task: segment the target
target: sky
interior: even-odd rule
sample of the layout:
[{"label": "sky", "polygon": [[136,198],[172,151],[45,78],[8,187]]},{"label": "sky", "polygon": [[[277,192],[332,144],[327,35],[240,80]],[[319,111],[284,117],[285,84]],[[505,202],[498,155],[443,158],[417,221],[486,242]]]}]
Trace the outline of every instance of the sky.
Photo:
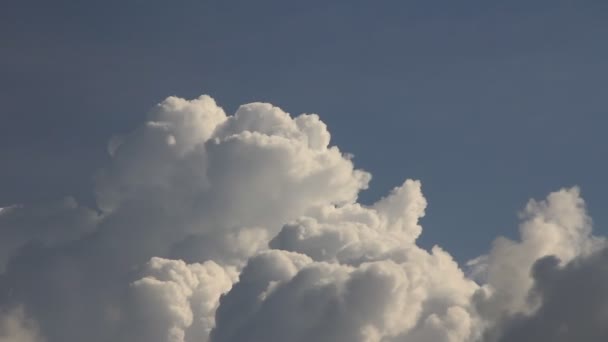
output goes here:
[{"label": "sky", "polygon": [[480,252],[497,233],[512,235],[516,214],[530,197],[539,197],[561,186],[580,185],[596,222],[604,225],[608,220],[602,205],[606,200],[608,163],[601,156],[608,139],[605,133],[608,84],[608,46],[602,42],[608,33],[607,6],[604,1],[511,1],[507,3],[430,1],[318,1],[296,2],[272,1],[163,1],[45,2],[8,0],[1,11],[2,69],[0,98],[3,104],[0,149],[3,165],[0,171],[0,204],[5,205],[68,196],[89,199],[92,177],[106,157],[106,142],[114,133],[130,131],[152,106],[170,94],[190,98],[203,94],[211,95],[230,113],[243,102],[268,101],[291,113],[318,113],[331,129],[333,142],[355,156],[356,164],[373,174],[371,189],[361,195],[366,202],[376,199],[407,177],[422,179],[430,203],[423,243],[445,245],[463,260]]},{"label": "sky", "polygon": [[[600,0],[474,1],[247,1],[157,0],[59,1],[5,0],[0,6],[0,207],[26,209],[0,222],[8,237],[0,261],[0,308],[10,313],[0,323],[7,331],[18,331],[24,342],[37,341],[22,321],[31,316],[47,342],[80,340],[87,331],[102,331],[108,326],[84,322],[82,330],[66,336],[62,319],[47,319],[51,303],[31,298],[38,288],[22,290],[22,303],[7,305],[2,290],[28,282],[33,275],[17,269],[54,269],[34,262],[47,253],[84,259],[82,269],[106,264],[104,250],[114,249],[144,275],[132,287],[144,289],[129,299],[145,301],[150,279],[163,279],[164,269],[174,268],[189,274],[223,273],[213,290],[180,284],[215,303],[223,292],[235,306],[252,294],[237,283],[235,273],[244,279],[279,259],[299,269],[312,260],[268,253],[256,256],[261,245],[300,253],[319,263],[318,244],[331,251],[336,232],[327,227],[333,223],[347,231],[358,225],[401,232],[397,240],[427,251],[439,244],[460,265],[443,271],[454,275],[472,258],[472,273],[483,272],[486,285],[510,294],[464,305],[478,290],[468,276],[454,276],[458,289],[447,302],[464,307],[424,324],[446,326],[475,307],[478,313],[498,306],[510,314],[479,325],[472,314],[468,325],[490,341],[523,341],[548,319],[522,315],[532,309],[524,294],[534,290],[548,307],[535,308],[540,315],[564,304],[552,304],[567,288],[547,286],[546,277],[583,277],[606,258],[594,241],[607,233],[608,163],[605,157],[608,98],[608,2]],[[286,332],[248,328],[264,325],[264,317],[281,317],[290,308],[270,305],[237,330],[230,305],[204,314],[217,320],[195,329],[192,324],[169,325],[167,341],[193,341],[200,331],[211,331],[212,341],[240,341],[244,333],[266,341],[281,340]],[[279,144],[276,137],[304,146],[303,155],[262,153],[247,144],[241,152],[232,139],[262,139],[256,134],[268,136],[266,144]],[[375,274],[375,268],[360,270],[360,264],[336,253],[339,268],[325,278],[336,276],[346,288],[362,274]],[[365,336],[438,336],[439,332],[396,330],[408,322],[387,322],[364,331]],[[517,294],[511,293],[500,267],[520,262],[534,270],[531,280],[518,273]],[[178,149],[172,152],[156,145],[158,132],[145,122],[166,122],[167,144]],[[293,241],[296,229],[329,233],[328,240]],[[472,328],[440,333],[449,341],[473,341]],[[298,285],[276,269],[268,281],[286,281],[277,301]],[[293,181],[289,165],[301,170],[326,170],[315,178]],[[554,223],[577,232],[571,245],[546,226]],[[121,338],[160,336],[165,333],[115,328]],[[107,284],[119,284],[128,272],[107,266]],[[170,246],[158,242],[168,238],[161,224],[178,227]],[[566,338],[603,339],[605,332],[581,336],[574,327]],[[337,203],[363,204],[365,209],[326,209]],[[138,314],[109,308],[141,324],[146,321]],[[316,335],[302,328],[308,338],[338,340],[334,334]],[[335,324],[345,331],[356,324],[344,316]],[[29,247],[28,229],[46,248]],[[192,157],[193,141],[206,146],[200,157]],[[96,300],[118,296],[101,290],[93,293]],[[209,174],[199,175],[191,171],[209,162]],[[94,279],[77,271],[63,270],[72,278]],[[230,255],[231,244],[257,246],[245,249]],[[222,227],[260,229],[220,233]],[[537,226],[549,229],[543,238],[532,233]],[[326,133],[342,155],[326,147]],[[270,103],[281,110],[259,105],[239,107],[252,102]],[[129,226],[137,227],[126,237],[117,233]],[[188,181],[210,186],[188,190]],[[532,253],[546,243],[561,246]],[[161,207],[172,214],[146,214]],[[203,236],[193,228],[198,223],[206,227]],[[505,308],[504,297],[520,306]],[[270,196],[254,206],[255,196]],[[498,235],[518,241],[513,247]],[[182,208],[196,203],[198,212]],[[215,266],[197,263],[215,259]],[[544,258],[554,254],[562,263]],[[258,133],[244,138],[244,130]],[[138,252],[127,252],[133,242]]]}]

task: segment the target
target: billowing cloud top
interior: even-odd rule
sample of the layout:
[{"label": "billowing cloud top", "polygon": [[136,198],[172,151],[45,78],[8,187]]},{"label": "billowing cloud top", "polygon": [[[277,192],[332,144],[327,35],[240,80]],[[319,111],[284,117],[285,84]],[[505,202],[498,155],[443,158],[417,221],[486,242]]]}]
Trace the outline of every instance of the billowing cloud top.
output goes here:
[{"label": "billowing cloud top", "polygon": [[357,203],[357,194],[368,186],[371,174],[355,168],[350,157],[331,144],[328,129],[315,113],[293,116],[265,102],[243,105],[230,117],[208,95],[192,100],[169,97],[149,112],[148,120],[128,135],[113,137],[107,147],[112,160],[96,175],[96,209],[86,208],[70,198],[43,205],[17,205],[0,210],[0,342],[76,342],[85,341],[176,342],[383,341],[387,342],[550,341],[606,341],[608,336],[604,323],[608,306],[605,240],[592,235],[591,222],[577,188],[559,190],[542,201],[531,201],[523,211],[519,242],[498,237],[489,253],[470,262],[465,272],[446,251],[437,246],[428,251],[416,245],[427,203],[418,180],[408,180],[372,206]]}]

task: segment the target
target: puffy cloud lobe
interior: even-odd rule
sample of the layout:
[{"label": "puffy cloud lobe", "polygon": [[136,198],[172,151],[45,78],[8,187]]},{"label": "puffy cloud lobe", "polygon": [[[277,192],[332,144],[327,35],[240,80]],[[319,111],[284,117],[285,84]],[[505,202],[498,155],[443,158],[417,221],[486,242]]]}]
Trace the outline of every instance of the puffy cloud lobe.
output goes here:
[{"label": "puffy cloud lobe", "polygon": [[131,290],[129,298],[130,317],[125,318],[126,324],[125,328],[126,340],[159,341],[182,342],[187,340],[196,341],[205,341],[215,323],[214,315],[220,296],[229,290],[237,275],[235,270],[226,270],[212,261],[208,261],[202,264],[187,264],[180,260],[168,260],[154,257],[146,266],[144,272],[146,276],[131,283]]},{"label": "puffy cloud lobe", "polygon": [[501,342],[518,341],[524,342],[533,341],[553,341],[557,342],[578,341],[600,342],[608,340],[608,327],[606,323],[608,316],[608,298],[605,293],[608,286],[608,249],[604,248],[600,251],[589,256],[583,256],[572,260],[567,264],[560,266],[562,262],[554,256],[543,258],[536,262],[533,270],[534,286],[530,297],[537,297],[541,304],[537,311],[530,315],[522,314],[510,318],[507,322],[503,324]]},{"label": "puffy cloud lobe", "polygon": [[[96,176],[96,199],[99,213],[69,200],[45,205],[8,207],[0,211],[0,340],[63,342],[81,341],[178,342],[211,341],[312,341],[457,342],[526,340],[535,329],[556,320],[567,325],[570,338],[606,336],[597,324],[580,325],[575,319],[584,316],[595,322],[602,316],[603,304],[578,317],[552,314],[565,304],[558,299],[576,287],[570,281],[600,271],[598,251],[605,242],[591,234],[591,223],[577,188],[560,190],[541,202],[531,201],[523,212],[520,242],[499,238],[489,253],[471,262],[473,277],[467,276],[448,253],[436,245],[429,252],[416,245],[427,203],[418,181],[408,180],[370,207],[357,203],[357,194],[368,185],[371,175],[355,168],[350,157],[330,144],[330,133],[316,114],[293,116],[270,104],[254,103],[241,106],[234,115],[228,115],[207,95],[192,100],[170,97],[155,107],[132,133],[112,138],[108,146],[111,160]],[[604,297],[600,280],[591,292]],[[561,260],[552,264],[542,258],[552,255]],[[548,279],[558,279],[563,286],[555,286]],[[568,303],[575,313],[584,308]]]},{"label": "puffy cloud lobe", "polygon": [[251,336],[239,335],[249,333],[241,327],[255,316],[264,300],[275,285],[283,281],[287,281],[296,275],[301,268],[310,263],[311,259],[301,254],[285,252],[275,250],[264,252],[250,259],[240,275],[239,281],[225,297],[221,298],[219,307],[216,314],[216,319],[221,328],[212,331],[212,341],[223,340],[229,340],[237,338],[251,338]]},{"label": "puffy cloud lobe", "polygon": [[270,247],[300,252],[306,254],[315,260],[334,261],[350,264],[366,261],[386,259],[392,257],[398,258],[398,254],[403,254],[408,248],[415,247],[413,243],[422,230],[418,223],[418,219],[424,216],[426,201],[421,191],[421,185],[419,181],[407,180],[402,186],[394,189],[391,195],[379,201],[370,208],[364,207],[356,203],[351,203],[341,206],[325,206],[307,216],[284,226],[277,236],[270,242]]},{"label": "puffy cloud lobe", "polygon": [[[415,337],[421,342],[439,336],[445,336],[445,341],[465,341],[470,335],[470,316],[466,308],[467,303],[466,294],[461,298],[455,298],[450,294],[453,290],[436,283],[428,279],[418,270],[387,260],[365,263],[355,267],[335,263],[315,262],[292,252],[273,251],[251,260],[241,275],[240,282],[221,300],[217,316],[217,326],[212,335],[214,341],[310,341],[378,341],[383,340],[408,341]],[[292,261],[296,258],[300,263],[300,270]],[[468,289],[469,296],[473,289],[471,285]],[[453,334],[463,339],[450,338]]]},{"label": "puffy cloud lobe", "polygon": [[108,213],[120,206],[122,201],[136,200],[143,194],[157,192],[159,201],[169,202],[184,195],[188,189],[203,190],[207,184],[205,177],[205,156],[204,149],[194,150],[208,140],[218,124],[227,119],[223,110],[209,96],[202,96],[197,99],[189,101],[175,97],[169,97],[150,112],[145,123],[127,136],[115,137],[110,140],[108,149],[112,158],[112,163],[98,174],[96,188],[98,206]]},{"label": "puffy cloud lobe", "polygon": [[122,138],[122,143],[113,148],[113,162],[98,175],[97,193],[100,206],[107,212],[146,205],[145,211],[153,206],[161,210],[173,211],[178,220],[185,218],[192,222],[182,222],[171,229],[181,229],[190,234],[199,234],[245,227],[263,227],[276,233],[283,223],[304,213],[311,208],[331,203],[355,201],[358,191],[366,187],[370,177],[367,173],[354,169],[352,162],[335,147],[329,147],[329,132],[316,115],[303,115],[293,118],[278,108],[260,102],[241,106],[233,116],[226,116],[210,97],[204,96],[192,101],[174,98],[167,99],[150,114],[147,122],[131,134]]},{"label": "puffy cloud lobe", "polygon": [[[394,222],[410,222],[406,227],[417,227],[417,221],[424,213],[424,201],[417,182],[407,181],[389,196],[368,208],[355,203],[341,206],[328,206],[286,225],[270,243],[270,247],[305,254],[313,260],[287,280],[267,279],[264,285],[257,285],[257,290],[229,293],[226,298],[231,307],[239,307],[234,302],[254,303],[252,312],[235,320],[220,307],[215,335],[215,341],[263,340],[268,341],[294,340],[417,341],[519,341],[529,336],[515,334],[512,322],[542,314],[548,299],[534,293],[538,291],[531,273],[538,261],[551,255],[563,258],[561,264],[591,255],[604,245],[604,240],[592,235],[591,224],[578,188],[565,189],[552,193],[543,201],[530,201],[522,214],[521,241],[515,242],[499,237],[489,255],[480,257],[472,263],[479,285],[467,278],[448,254],[436,246],[429,254],[415,245],[415,229],[394,229]],[[599,325],[584,335],[580,329],[563,340],[580,340],[580,336],[605,336]],[[402,285],[387,289],[378,275],[387,273],[388,269],[394,270],[392,281]],[[360,281],[358,296],[350,296],[348,289],[356,283]],[[568,285],[561,294],[551,299],[557,302],[573,287]],[[246,287],[247,273],[243,272],[239,286]],[[403,203],[387,210],[386,203]],[[359,306],[362,297],[371,299]],[[595,295],[603,296],[602,290],[596,290]],[[567,316],[564,321],[574,320],[574,316]],[[537,333],[530,336],[554,336]],[[390,294],[388,299],[383,300],[383,294]],[[384,272],[369,272],[370,268]]]},{"label": "puffy cloud lobe", "polygon": [[501,316],[534,311],[538,303],[528,301],[528,294],[533,284],[531,270],[536,261],[547,256],[555,256],[563,262],[567,262],[578,256],[590,254],[602,246],[604,240],[592,235],[591,221],[586,212],[585,205],[578,188],[570,188],[551,193],[544,202],[530,201],[522,214],[523,221],[520,227],[521,242],[516,242],[501,237],[496,240],[490,254],[479,258],[472,263],[478,274],[479,272],[485,285],[476,296],[478,307],[483,316],[492,320],[498,320]]},{"label": "puffy cloud lobe", "polygon": [[432,314],[425,318],[420,327],[413,331],[405,340],[420,341],[449,342],[468,341],[473,339],[476,333],[473,328],[474,320],[469,312],[458,306],[452,306],[446,310],[445,314]]},{"label": "puffy cloud lobe", "polygon": [[[255,309],[249,316],[236,319],[234,314],[223,311],[224,301],[220,306],[217,329],[214,333],[217,341],[241,341],[246,338],[253,341],[309,340],[330,341],[346,341],[413,340],[464,341],[471,336],[472,317],[469,306],[470,298],[478,285],[467,279],[449,255],[436,246],[430,254],[415,245],[414,241],[419,232],[418,219],[423,216],[426,202],[422,195],[419,182],[409,180],[387,197],[370,207],[353,204],[326,207],[283,227],[282,231],[270,242],[270,247],[304,254],[314,260],[287,279],[269,278],[255,290],[236,290],[248,285],[246,267],[239,283],[225,298],[225,302],[255,303]],[[265,322],[282,322],[279,324],[265,324]],[[243,307],[232,303],[231,307]]]}]

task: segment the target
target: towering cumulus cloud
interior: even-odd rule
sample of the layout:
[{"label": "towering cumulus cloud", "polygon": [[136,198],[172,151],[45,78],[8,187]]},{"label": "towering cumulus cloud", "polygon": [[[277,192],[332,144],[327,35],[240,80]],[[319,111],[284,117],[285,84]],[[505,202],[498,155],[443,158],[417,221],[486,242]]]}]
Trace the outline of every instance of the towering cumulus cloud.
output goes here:
[{"label": "towering cumulus cloud", "polygon": [[16,205],[0,209],[0,342],[77,342],[84,341],[175,342],[384,341],[388,342],[601,341],[608,339],[605,323],[608,307],[605,240],[592,235],[591,222],[577,188],[563,189],[549,195],[545,201],[530,201],[523,213],[519,241],[498,238],[488,253],[470,262],[464,271],[449,253],[437,246],[428,251],[416,245],[427,203],[418,180],[407,180],[373,205],[358,204],[356,195],[367,186],[371,175],[355,168],[349,155],[330,145],[330,133],[316,114],[292,116],[267,103],[253,103],[242,106],[230,117],[208,95],[190,101],[170,96],[151,111],[144,123],[128,135],[112,137],[108,146],[111,161],[95,175],[96,208],[88,208],[69,198],[42,205]]}]

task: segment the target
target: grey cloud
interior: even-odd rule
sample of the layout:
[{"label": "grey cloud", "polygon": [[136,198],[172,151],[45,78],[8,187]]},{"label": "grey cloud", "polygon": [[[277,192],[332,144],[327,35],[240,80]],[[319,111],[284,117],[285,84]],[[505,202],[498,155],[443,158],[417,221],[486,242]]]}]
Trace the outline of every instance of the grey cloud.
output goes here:
[{"label": "grey cloud", "polygon": [[49,245],[57,245],[71,240],[75,240],[93,230],[99,219],[99,215],[95,211],[80,205],[72,198],[66,198],[57,202],[29,205],[16,205],[0,209],[0,266],[0,274],[4,269],[10,258],[17,250],[33,240]]},{"label": "grey cloud", "polygon": [[608,247],[589,256],[577,258],[560,267],[560,260],[555,257],[546,257],[536,262],[533,269],[534,286],[530,294],[530,300],[541,302],[540,307],[531,315],[517,315],[507,320],[501,327],[499,342],[524,341],[553,341],[558,342],[577,341],[599,342],[608,340],[608,327],[606,323],[608,316],[608,297],[606,293],[608,286]]}]

